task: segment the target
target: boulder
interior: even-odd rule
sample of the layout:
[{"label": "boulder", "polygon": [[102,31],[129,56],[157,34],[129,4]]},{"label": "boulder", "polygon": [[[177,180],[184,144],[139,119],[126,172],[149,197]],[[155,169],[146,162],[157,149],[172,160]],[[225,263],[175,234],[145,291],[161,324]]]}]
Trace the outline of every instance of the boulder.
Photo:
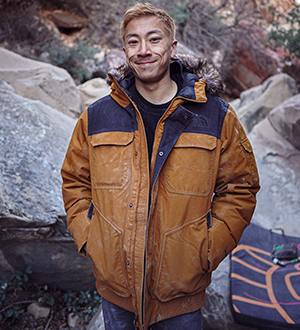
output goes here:
[{"label": "boulder", "polygon": [[0,88],[1,90],[5,90],[13,92],[15,92],[15,89],[9,84],[5,81],[0,78]]},{"label": "boulder", "polygon": [[78,88],[83,106],[85,108],[100,98],[104,96],[109,94],[111,90],[110,88],[104,79],[100,78],[94,78],[78,86]]},{"label": "boulder", "polygon": [[298,92],[295,80],[288,75],[283,73],[271,77],[262,84],[249,89],[241,93],[239,107],[235,109],[247,133],[250,132],[253,127],[267,116],[269,112],[286,100],[294,95],[296,95]]},{"label": "boulder", "polygon": [[287,74],[289,75],[296,80],[298,90],[300,93],[300,59],[296,58],[294,58],[293,57],[292,62],[286,62],[282,69],[282,72]]},{"label": "boulder", "polygon": [[75,120],[48,106],[39,101],[28,99],[7,90],[0,90],[0,102],[1,106],[0,119],[1,132],[0,139],[0,268],[1,276],[8,276],[16,270],[23,271],[30,265],[33,272],[29,279],[34,283],[43,285],[48,284],[63,290],[73,290],[94,288],[94,279],[91,261],[79,255],[72,239],[66,229],[66,218],[61,193],[61,181],[60,170],[72,131],[75,124]]},{"label": "boulder", "polygon": [[272,111],[269,115],[269,120],[275,131],[292,144],[296,149],[300,150],[300,94],[298,94],[286,101],[278,107]]},{"label": "boulder", "polygon": [[300,110],[300,94],[297,94],[274,109],[265,119],[255,126],[249,136],[255,152],[257,164],[260,176],[261,189],[258,195],[257,207],[252,221],[268,229],[273,228],[282,228],[287,235],[296,236],[300,236],[300,226],[297,225],[300,212],[300,205],[299,201],[300,191],[300,152],[299,148]]},{"label": "boulder", "polygon": [[32,60],[0,47],[0,78],[11,85],[15,90],[16,93],[30,99],[39,100],[55,109],[60,111],[65,114],[74,118],[78,118],[82,111],[82,107],[79,93],[75,84],[71,76],[65,69],[59,68],[50,64]]},{"label": "boulder", "polygon": [[[229,79],[233,87],[238,89],[239,91],[243,91],[258,85],[262,84],[264,80],[275,74],[279,65],[279,58],[267,48],[263,47],[261,43],[256,40],[265,38],[265,32],[257,27],[255,36],[251,36],[251,32],[249,34],[246,38],[235,38],[234,45],[236,50],[235,54],[237,63],[232,68]],[[251,27],[246,24],[242,27],[247,31],[252,31]],[[254,45],[258,45],[258,47],[254,47]]]}]

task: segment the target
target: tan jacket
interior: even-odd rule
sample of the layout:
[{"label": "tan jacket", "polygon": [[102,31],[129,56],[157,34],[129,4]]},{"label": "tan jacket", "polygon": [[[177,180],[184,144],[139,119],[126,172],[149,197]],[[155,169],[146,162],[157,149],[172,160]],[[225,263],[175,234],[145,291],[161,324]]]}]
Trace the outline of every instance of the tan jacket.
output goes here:
[{"label": "tan jacket", "polygon": [[63,196],[68,219],[68,228],[80,252],[87,255],[94,263],[94,271],[98,291],[106,299],[137,314],[140,329],[163,319],[197,310],[203,306],[206,288],[211,281],[211,273],[237,244],[245,228],[250,222],[256,203],[255,195],[259,189],[259,179],[251,145],[233,109],[216,95],[223,87],[215,71],[205,62],[198,60],[193,68],[188,59],[184,57],[171,65],[172,79],[181,81],[182,89],[157,124],[150,170],[149,165],[145,131],[141,116],[136,106],[131,100],[128,88],[135,80],[125,67],[114,76],[110,75],[112,92],[89,107],[81,116],[74,131],[62,169],[63,185]]}]

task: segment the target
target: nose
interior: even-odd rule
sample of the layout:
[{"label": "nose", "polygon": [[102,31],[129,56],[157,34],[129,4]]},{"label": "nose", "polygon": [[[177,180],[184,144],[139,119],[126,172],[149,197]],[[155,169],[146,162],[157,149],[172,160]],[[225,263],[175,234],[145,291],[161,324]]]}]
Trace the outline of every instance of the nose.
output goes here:
[{"label": "nose", "polygon": [[148,46],[146,41],[142,41],[141,43],[140,41],[140,46],[139,50],[138,55],[143,57],[146,56],[150,55],[151,53],[151,52]]}]

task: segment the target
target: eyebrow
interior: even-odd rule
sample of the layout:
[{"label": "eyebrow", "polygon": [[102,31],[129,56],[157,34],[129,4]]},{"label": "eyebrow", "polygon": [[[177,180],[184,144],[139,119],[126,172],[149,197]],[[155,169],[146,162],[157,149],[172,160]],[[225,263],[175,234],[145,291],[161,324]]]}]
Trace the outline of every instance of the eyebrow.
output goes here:
[{"label": "eyebrow", "polygon": [[[149,35],[157,33],[158,34],[162,35],[163,33],[162,31],[158,29],[153,29],[155,30],[151,30],[146,33],[146,36],[150,36]],[[140,35],[137,33],[132,33],[128,34],[125,38],[126,40],[130,38],[131,37],[137,37]]]}]

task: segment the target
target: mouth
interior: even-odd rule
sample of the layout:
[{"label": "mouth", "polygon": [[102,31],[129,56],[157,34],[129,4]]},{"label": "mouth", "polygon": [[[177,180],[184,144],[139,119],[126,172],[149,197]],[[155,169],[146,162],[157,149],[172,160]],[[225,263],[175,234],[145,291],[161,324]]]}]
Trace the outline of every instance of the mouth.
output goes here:
[{"label": "mouth", "polygon": [[152,64],[156,62],[153,60],[151,61],[147,60],[149,61],[136,62],[136,65],[143,66],[147,66]]}]

